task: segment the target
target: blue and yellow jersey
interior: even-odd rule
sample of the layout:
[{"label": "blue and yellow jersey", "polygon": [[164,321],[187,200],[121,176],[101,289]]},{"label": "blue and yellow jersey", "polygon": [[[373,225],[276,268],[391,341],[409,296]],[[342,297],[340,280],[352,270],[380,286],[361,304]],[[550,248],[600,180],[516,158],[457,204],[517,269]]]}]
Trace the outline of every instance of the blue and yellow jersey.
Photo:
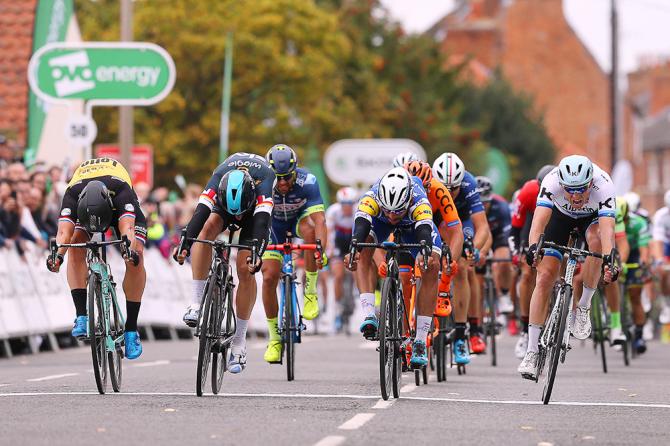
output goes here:
[{"label": "blue and yellow jersey", "polygon": [[[396,226],[405,227],[413,226],[416,227],[422,224],[430,224],[433,219],[433,215],[432,208],[420,179],[416,177],[411,177],[412,183],[411,202],[408,212]],[[360,200],[355,214],[355,218],[361,217],[371,222],[375,219],[385,223],[390,224],[389,219],[384,215],[376,198],[379,182],[377,182],[372,187]]]}]

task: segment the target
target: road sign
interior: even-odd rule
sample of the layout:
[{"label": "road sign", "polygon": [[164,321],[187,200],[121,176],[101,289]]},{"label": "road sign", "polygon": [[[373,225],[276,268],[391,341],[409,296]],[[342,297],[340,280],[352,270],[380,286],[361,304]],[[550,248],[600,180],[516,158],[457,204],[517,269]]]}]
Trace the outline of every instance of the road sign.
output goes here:
[{"label": "road sign", "polygon": [[36,51],[29,62],[28,73],[29,84],[34,93],[44,101],[53,103],[64,102],[71,99],[81,99],[94,101],[96,105],[152,105],[162,100],[171,90],[175,81],[175,68],[173,60],[163,48],[155,44],[143,42],[101,42],[69,43],[59,42],[46,45]]},{"label": "road sign", "polygon": [[325,152],[323,163],[326,173],[331,181],[341,185],[368,185],[373,183],[391,168],[394,157],[403,152],[413,152],[421,159],[426,159],[425,150],[415,141],[408,139],[347,139],[336,141]]},{"label": "road sign", "polygon": [[[132,148],[131,159],[130,173],[133,184],[146,183],[153,188],[153,150],[151,145],[144,144],[142,145],[137,145]],[[120,150],[118,145],[108,144],[101,144],[96,146],[96,157],[105,157],[115,159],[120,161]]]},{"label": "road sign", "polygon": [[66,138],[73,144],[79,146],[88,146],[94,141],[97,135],[97,126],[91,117],[84,115],[71,115],[67,120],[65,132],[66,134]]}]

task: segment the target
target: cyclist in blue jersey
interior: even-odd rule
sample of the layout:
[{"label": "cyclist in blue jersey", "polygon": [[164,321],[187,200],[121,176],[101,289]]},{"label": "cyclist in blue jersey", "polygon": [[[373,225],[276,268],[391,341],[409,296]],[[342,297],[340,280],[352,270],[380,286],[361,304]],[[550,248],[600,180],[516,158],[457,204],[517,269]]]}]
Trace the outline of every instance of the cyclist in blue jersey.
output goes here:
[{"label": "cyclist in blue jersey", "polygon": [[[459,261],[458,271],[453,279],[454,297],[455,342],[454,347],[455,363],[460,364],[466,364],[470,363],[469,350],[466,341],[466,324],[468,320],[468,310],[471,293],[478,297],[479,289],[473,267],[485,253],[481,252],[486,246],[491,236],[483,205],[480,198],[475,177],[467,171],[461,159],[455,153],[444,153],[436,159],[433,165],[433,176],[442,182],[450,191],[462,223],[465,238],[472,240],[472,249],[467,249],[467,242],[464,248],[464,255]],[[485,344],[479,335],[479,321],[473,318],[469,320],[471,335],[470,349],[475,353],[482,353],[485,349]]]},{"label": "cyclist in blue jersey", "polygon": [[[276,174],[277,181],[273,194],[274,209],[272,215],[271,238],[273,244],[284,243],[289,233],[302,239],[307,243],[314,243],[319,239],[325,251],[327,242],[327,231],[324,205],[316,177],[305,169],[299,167],[295,151],[287,145],[277,144],[270,148],[266,156],[267,161]],[[278,332],[278,305],[276,289],[280,278],[283,255],[277,251],[266,251],[263,256],[264,263],[262,268],[263,278],[262,294],[269,332],[269,342],[263,359],[270,363],[279,363],[281,359],[281,339]],[[325,259],[313,252],[305,256],[306,281],[305,286],[303,316],[310,321],[318,316],[319,308],[317,297],[317,284],[318,278],[317,267],[321,268]]]},{"label": "cyclist in blue jersey", "polygon": [[[432,209],[420,179],[412,176],[402,166],[390,170],[361,198],[355,216],[352,241],[371,242],[381,242],[387,239],[397,227],[401,230],[401,243],[426,243],[426,253],[430,253],[428,265],[424,265],[423,255],[419,255],[419,249],[412,249],[411,253],[420,268],[426,268],[422,273],[422,284],[418,291],[417,302],[416,335],[412,347],[411,363],[415,366],[425,366],[427,362],[426,339],[431,327],[437,296],[438,274],[442,242],[433,220]],[[368,340],[376,337],[379,324],[375,308],[375,291],[376,279],[374,273],[373,250],[365,249],[355,254],[351,271],[356,271],[356,277],[365,319],[360,329]],[[350,253],[345,256],[345,265],[349,266]]]}]

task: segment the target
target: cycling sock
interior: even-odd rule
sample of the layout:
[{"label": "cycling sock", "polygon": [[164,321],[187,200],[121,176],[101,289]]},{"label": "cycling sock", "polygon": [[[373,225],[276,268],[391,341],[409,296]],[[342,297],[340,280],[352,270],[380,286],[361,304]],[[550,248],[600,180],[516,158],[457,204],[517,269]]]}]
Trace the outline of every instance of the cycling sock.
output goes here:
[{"label": "cycling sock", "polygon": [[595,288],[591,288],[585,285],[584,284],[582,295],[579,302],[579,306],[587,309],[591,307],[591,300],[596,290]]},{"label": "cycling sock", "polygon": [[621,325],[620,312],[611,312],[610,314],[611,328],[621,328]]},{"label": "cycling sock", "polygon": [[360,293],[360,299],[363,311],[366,317],[375,315],[375,297],[374,293]]},{"label": "cycling sock", "polygon": [[644,325],[636,325],[635,328],[635,338],[638,339],[642,338],[643,336]]},{"label": "cycling sock", "polygon": [[270,341],[279,341],[282,339],[281,338],[278,332],[278,318],[276,317],[271,319],[267,319],[268,330],[269,338]]},{"label": "cycling sock", "polygon": [[480,332],[479,322],[479,318],[468,318],[468,322],[470,326],[470,334],[472,335],[481,333]]},{"label": "cycling sock", "polygon": [[235,334],[233,338],[231,347],[239,349],[245,346],[246,340],[246,334],[249,320],[244,320],[236,317],[236,329]]},{"label": "cycling sock", "polygon": [[540,336],[543,326],[533,324],[529,324],[529,335],[528,346],[527,351],[537,353],[539,352],[539,340]]},{"label": "cycling sock", "polygon": [[529,321],[529,317],[527,316],[521,316],[520,321],[521,319],[522,328],[522,332],[524,333],[528,333]]},{"label": "cycling sock", "polygon": [[140,308],[141,302],[135,302],[126,300],[126,307],[127,317],[125,327],[125,331],[128,332],[133,331],[137,331],[137,321]]},{"label": "cycling sock", "polygon": [[86,301],[87,297],[87,289],[72,289],[71,292],[76,311],[76,316],[87,316],[87,305]]},{"label": "cycling sock", "polygon": [[509,293],[509,289],[501,288],[500,290],[503,296],[504,295],[508,295]]},{"label": "cycling sock", "polygon": [[461,323],[456,322],[455,325],[455,338],[458,339],[465,339],[466,337],[465,333],[466,331],[466,324],[465,322]]},{"label": "cycling sock", "polygon": [[417,316],[416,327],[417,327],[416,332],[415,341],[421,341],[426,343],[427,335],[430,331],[432,320],[432,316]]},{"label": "cycling sock", "polygon": [[317,294],[318,272],[314,272],[306,271],[305,294],[308,294],[312,295]]},{"label": "cycling sock", "polygon": [[206,280],[193,279],[193,291],[191,304],[200,305],[202,301],[202,297],[206,284]]}]

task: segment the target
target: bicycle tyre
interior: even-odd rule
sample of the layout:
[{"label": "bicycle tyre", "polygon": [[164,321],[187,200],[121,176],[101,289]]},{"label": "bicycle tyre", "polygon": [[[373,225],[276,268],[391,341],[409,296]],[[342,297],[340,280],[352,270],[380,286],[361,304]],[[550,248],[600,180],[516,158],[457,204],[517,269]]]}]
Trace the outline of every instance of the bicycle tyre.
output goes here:
[{"label": "bicycle tyre", "polygon": [[[213,317],[210,319],[211,323],[211,333],[215,333],[218,339],[213,349],[211,361],[212,365],[211,380],[212,393],[216,395],[220,391],[226,367],[226,360],[227,348],[221,345],[222,335],[222,325],[225,316],[227,323],[227,312],[228,293],[227,284],[222,287],[216,287],[217,291],[215,294],[216,299],[213,301],[212,310]],[[225,290],[222,297],[221,289]]]},{"label": "bicycle tyre", "polygon": [[437,379],[438,382],[446,381],[447,377],[447,338],[446,329],[447,317],[439,317],[438,322],[439,328],[437,338],[436,336],[434,347],[436,359]]},{"label": "bicycle tyre", "polygon": [[563,347],[562,345],[564,338],[572,292],[572,287],[566,284],[561,291],[559,297],[559,319],[552,326],[553,330],[551,344],[547,353],[547,358],[549,365],[543,390],[542,400],[545,405],[549,403],[556,377],[559,360]]},{"label": "bicycle tyre", "polygon": [[388,400],[391,394],[392,381],[394,377],[395,347],[394,343],[386,339],[393,336],[393,330],[394,320],[391,303],[395,297],[393,286],[393,279],[387,277],[382,280],[379,326],[379,363],[381,395],[383,400]]},{"label": "bicycle tyre", "polygon": [[391,302],[391,307],[392,313],[395,317],[392,329],[392,349],[394,357],[392,373],[392,389],[394,398],[399,398],[403,367],[409,363],[405,349],[402,348],[403,340],[401,333],[404,327],[403,323],[408,322],[406,317],[401,285],[397,278],[395,281],[395,298]]},{"label": "bicycle tyre", "polygon": [[115,348],[113,352],[108,352],[108,356],[110,379],[114,392],[119,392],[122,384],[122,366],[123,352],[121,348],[121,343],[116,341],[119,337],[123,338],[124,328],[122,325],[122,319],[115,295],[112,300],[111,311],[110,329],[111,335],[115,342]]},{"label": "bicycle tyre", "polygon": [[495,305],[495,288],[492,280],[488,279],[487,282],[487,302],[489,317],[487,328],[490,346],[491,358],[491,365],[495,367],[497,364],[497,350],[496,339],[497,325]]},{"label": "bicycle tyre", "polygon": [[634,356],[632,345],[633,337],[631,332],[630,313],[630,309],[628,305],[628,287],[623,284],[620,289],[620,294],[621,298],[620,303],[620,317],[624,334],[626,339],[622,347],[623,353],[624,365],[629,367],[631,356]]},{"label": "bicycle tyre", "polygon": [[294,381],[295,353],[295,334],[298,327],[295,326],[294,305],[294,300],[293,283],[290,277],[285,277],[283,286],[284,298],[284,337],[287,373],[287,381]]},{"label": "bicycle tyre", "polygon": [[592,334],[596,348],[600,350],[602,363],[603,373],[607,373],[607,362],[605,346],[605,337],[606,335],[603,320],[606,316],[604,311],[605,301],[599,291],[594,296],[594,302],[593,302],[591,315],[593,322],[593,332]]},{"label": "bicycle tyre", "polygon": [[100,280],[97,274],[91,273],[88,280],[88,327],[94,375],[98,392],[105,395],[107,383],[107,358],[105,313]]},{"label": "bicycle tyre", "polygon": [[212,340],[209,332],[211,312],[211,307],[214,291],[216,286],[214,277],[210,277],[206,286],[206,291],[199,322],[199,344],[197,364],[196,389],[196,393],[199,397],[203,395],[204,390],[211,358]]}]

